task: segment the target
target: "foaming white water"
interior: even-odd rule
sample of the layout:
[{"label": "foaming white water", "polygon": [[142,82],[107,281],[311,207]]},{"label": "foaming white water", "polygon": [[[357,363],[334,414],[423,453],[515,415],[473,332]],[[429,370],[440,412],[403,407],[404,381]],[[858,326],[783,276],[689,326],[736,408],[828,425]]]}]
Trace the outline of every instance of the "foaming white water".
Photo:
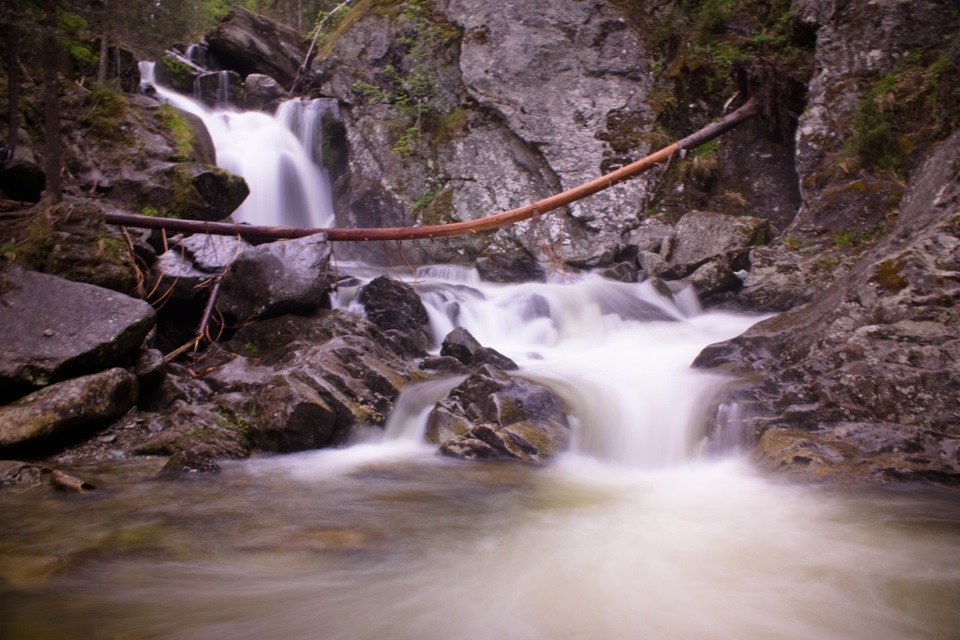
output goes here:
[{"label": "foaming white water", "polygon": [[[144,82],[152,85],[163,99],[179,109],[193,114],[202,119],[214,142],[219,166],[246,179],[251,194],[233,214],[233,218],[239,222],[307,228],[325,228],[333,226],[333,213],[328,181],[321,167],[311,159],[311,153],[300,139],[285,125],[284,120],[261,112],[240,112],[227,109],[211,110],[199,102],[156,83],[152,63],[141,63],[141,76]],[[301,128],[314,137],[316,125],[309,123],[311,116],[323,116],[319,111],[307,109],[300,118]],[[315,146],[311,137],[311,149]]]},{"label": "foaming white water", "polygon": [[[503,285],[481,282],[474,269],[449,266],[421,268],[411,280],[428,309],[437,350],[443,337],[458,325],[464,327],[483,345],[495,349],[519,363],[521,374],[553,388],[566,402],[576,426],[574,449],[610,463],[647,468],[679,464],[699,451],[710,401],[727,379],[689,368],[692,361],[706,345],[739,335],[760,317],[700,312],[696,301],[663,294],[651,283],[630,284],[611,281],[591,274],[551,282]],[[413,438],[422,437],[422,424],[435,399],[416,414],[396,420],[419,421],[418,425],[392,429]]]}]

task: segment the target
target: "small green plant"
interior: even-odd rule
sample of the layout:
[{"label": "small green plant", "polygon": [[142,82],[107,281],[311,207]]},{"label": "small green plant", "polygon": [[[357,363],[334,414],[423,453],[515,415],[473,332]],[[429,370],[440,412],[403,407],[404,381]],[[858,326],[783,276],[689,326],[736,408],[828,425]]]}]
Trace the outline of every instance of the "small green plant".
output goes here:
[{"label": "small green plant", "polygon": [[197,142],[197,135],[184,116],[169,104],[163,104],[156,112],[166,130],[170,133],[174,143],[174,155],[170,160],[179,161],[188,161],[193,159],[195,146]]},{"label": "small green plant", "polygon": [[861,242],[858,236],[851,232],[845,231],[835,234],[834,239],[834,246],[841,249],[846,248],[851,248],[856,246]]},{"label": "small green plant", "polygon": [[789,234],[781,238],[783,244],[790,249],[795,251],[800,249],[803,245],[803,243],[800,239],[795,236]]}]

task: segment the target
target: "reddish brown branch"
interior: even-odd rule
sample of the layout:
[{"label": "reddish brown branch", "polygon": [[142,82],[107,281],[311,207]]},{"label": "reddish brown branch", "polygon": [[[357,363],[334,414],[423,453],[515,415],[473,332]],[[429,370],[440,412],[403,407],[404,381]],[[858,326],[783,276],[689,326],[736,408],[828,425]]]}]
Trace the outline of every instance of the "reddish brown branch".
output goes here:
[{"label": "reddish brown branch", "polygon": [[429,239],[455,236],[492,230],[551,212],[638,175],[671,158],[675,153],[695,148],[723,134],[758,113],[756,103],[752,98],[737,110],[685,138],[643,158],[605,175],[563,192],[516,209],[473,220],[447,224],[410,227],[354,229],[341,228],[313,229],[259,226],[150,217],[128,214],[106,213],[107,223],[189,232],[267,238],[293,238],[324,233],[328,241],[373,241]]}]

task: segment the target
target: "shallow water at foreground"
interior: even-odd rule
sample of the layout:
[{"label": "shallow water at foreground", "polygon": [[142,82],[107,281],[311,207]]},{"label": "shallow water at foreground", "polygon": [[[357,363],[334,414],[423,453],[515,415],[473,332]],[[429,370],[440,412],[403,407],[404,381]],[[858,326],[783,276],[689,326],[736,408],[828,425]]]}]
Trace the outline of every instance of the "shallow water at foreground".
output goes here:
[{"label": "shallow water at foreground", "polygon": [[851,491],[790,485],[759,477],[742,460],[695,462],[664,470],[638,471],[571,456],[546,469],[446,461],[415,445],[399,442],[231,463],[219,477],[175,481],[151,479],[155,466],[129,463],[80,471],[102,488],[85,496],[38,491],[0,493],[0,636],[11,640],[84,638],[213,639],[631,639],[956,638],[960,619],[960,495],[931,489]]}]

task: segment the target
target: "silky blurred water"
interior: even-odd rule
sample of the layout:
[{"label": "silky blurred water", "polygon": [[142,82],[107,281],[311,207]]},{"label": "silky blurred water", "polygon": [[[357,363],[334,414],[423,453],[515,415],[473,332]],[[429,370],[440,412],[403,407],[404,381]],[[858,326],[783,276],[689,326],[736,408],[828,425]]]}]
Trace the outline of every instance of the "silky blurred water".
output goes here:
[{"label": "silky blurred water", "polygon": [[[572,413],[575,449],[546,466],[455,461],[439,457],[420,438],[428,408],[462,377],[409,388],[381,434],[343,449],[229,462],[220,476],[158,479],[159,460],[130,461],[73,470],[100,488],[83,496],[40,489],[0,492],[0,635],[13,640],[94,638],[175,640],[302,639],[384,640],[741,639],[952,639],[960,625],[960,495],[938,487],[860,488],[801,486],[759,475],[740,451],[715,454],[708,426],[716,415],[736,415],[711,401],[717,391],[734,381],[690,370],[689,363],[704,345],[738,334],[758,318],[701,312],[687,299],[673,299],[646,285],[620,285],[584,275],[551,283],[506,286],[480,283],[471,270],[442,270],[409,277],[429,304],[437,341],[456,323],[521,364],[519,373],[549,385],[562,395]],[[350,307],[352,291],[346,289],[337,304]]]}]

